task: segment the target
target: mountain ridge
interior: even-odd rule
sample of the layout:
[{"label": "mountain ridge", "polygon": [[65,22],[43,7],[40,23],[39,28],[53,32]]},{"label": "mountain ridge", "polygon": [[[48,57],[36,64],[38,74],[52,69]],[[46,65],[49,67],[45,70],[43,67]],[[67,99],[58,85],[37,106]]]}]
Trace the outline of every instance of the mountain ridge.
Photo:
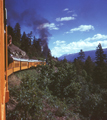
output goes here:
[{"label": "mountain ridge", "polygon": [[[68,61],[73,62],[75,58],[78,58],[79,56],[79,51],[78,53],[68,54],[63,55],[58,58],[59,61],[63,60],[65,57],[67,60]],[[94,63],[95,60],[95,54],[96,50],[91,50],[89,51],[83,51],[85,54],[85,61],[89,55]],[[105,54],[107,54],[107,48],[103,49],[104,53]]]}]

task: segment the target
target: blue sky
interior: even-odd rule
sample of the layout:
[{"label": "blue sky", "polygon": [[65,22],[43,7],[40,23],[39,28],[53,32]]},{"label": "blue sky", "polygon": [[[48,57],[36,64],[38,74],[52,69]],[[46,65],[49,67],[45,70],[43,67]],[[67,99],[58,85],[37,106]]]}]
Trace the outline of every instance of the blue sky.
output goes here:
[{"label": "blue sky", "polygon": [[17,21],[20,24],[21,28],[21,32],[25,31],[26,33],[32,31],[33,31],[33,35],[34,35],[39,38],[38,31],[42,29],[46,29],[49,33],[48,38],[48,44],[50,49],[53,56],[58,57],[64,54],[68,54],[75,53],[79,52],[81,48],[84,51],[95,50],[100,42],[103,48],[107,48],[107,0],[5,0],[8,13],[8,24],[9,24],[14,27]]}]

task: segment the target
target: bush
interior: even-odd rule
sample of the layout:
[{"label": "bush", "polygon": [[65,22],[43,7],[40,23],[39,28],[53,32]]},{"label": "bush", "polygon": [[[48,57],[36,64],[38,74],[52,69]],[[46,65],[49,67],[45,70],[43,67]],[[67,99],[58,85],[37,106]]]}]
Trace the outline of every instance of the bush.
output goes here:
[{"label": "bush", "polygon": [[36,118],[37,120],[44,119],[57,119],[57,117],[63,118],[64,117],[67,119],[77,119],[81,118],[83,120],[106,120],[107,118],[107,91],[106,89],[102,89],[100,86],[95,84],[92,79],[86,72],[85,70],[81,70],[81,74],[77,74],[74,64],[63,61],[59,62],[52,61],[52,60],[48,62],[48,65],[40,65],[27,71],[23,71],[15,74],[21,79],[21,83],[19,87],[13,86],[15,87],[10,88],[11,97],[15,97],[17,102],[18,102],[13,112],[9,111],[7,118],[11,120],[12,118],[16,119],[16,117],[22,119],[20,118],[27,119],[34,119]]}]

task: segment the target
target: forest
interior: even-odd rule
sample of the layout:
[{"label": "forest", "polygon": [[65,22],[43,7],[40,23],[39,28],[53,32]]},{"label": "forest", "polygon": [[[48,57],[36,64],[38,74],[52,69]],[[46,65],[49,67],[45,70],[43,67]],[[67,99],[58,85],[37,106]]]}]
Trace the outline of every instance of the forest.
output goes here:
[{"label": "forest", "polygon": [[[83,51],[84,50],[80,50],[79,55],[79,57],[72,62],[67,62],[66,58],[60,61],[58,61],[58,59],[52,57],[49,49],[48,58],[48,62],[45,66],[41,65],[36,66],[38,67],[33,67],[28,70],[23,71],[12,74],[14,75],[9,76],[9,82],[10,100],[7,106],[14,104],[15,108],[11,110],[8,106],[7,112],[7,120],[107,120],[107,56],[104,52],[100,43],[99,43],[96,48],[95,58],[95,62],[92,61],[90,56],[89,55],[85,61],[84,62],[85,55]],[[31,57],[38,56],[40,51],[37,44],[40,44],[40,40],[35,38],[33,40],[33,44],[31,44],[30,34],[26,34],[25,31],[22,36],[18,35],[16,37],[20,37],[21,42],[17,42],[13,40],[13,44],[17,45],[18,46],[22,49],[26,51],[28,55],[29,55],[31,51],[29,50],[35,48],[35,52],[31,53]],[[28,41],[29,45],[29,47],[25,48],[25,42],[24,44],[22,43],[26,41]],[[11,31],[11,33],[16,33],[15,32],[12,27],[8,26]],[[15,83],[14,86],[12,81],[16,81],[16,85]],[[13,38],[16,38],[15,34],[13,34]],[[33,47],[35,42],[37,46]],[[12,76],[15,76],[15,79],[12,78]],[[16,79],[18,77],[19,81]],[[18,40],[18,38],[14,40]],[[39,52],[36,51],[39,50]],[[25,38],[23,37],[26,36]]]},{"label": "forest", "polygon": [[40,36],[40,38],[37,38],[34,36],[33,35],[32,31],[31,31],[28,33],[23,32],[23,34],[21,34],[21,28],[19,23],[16,23],[15,27],[13,29],[9,24],[8,29],[8,35],[11,35],[12,37],[12,43],[21,49],[26,52],[30,59],[34,59],[45,58],[46,60],[47,56],[51,56],[51,53],[49,48],[48,47],[48,40],[43,38]]}]

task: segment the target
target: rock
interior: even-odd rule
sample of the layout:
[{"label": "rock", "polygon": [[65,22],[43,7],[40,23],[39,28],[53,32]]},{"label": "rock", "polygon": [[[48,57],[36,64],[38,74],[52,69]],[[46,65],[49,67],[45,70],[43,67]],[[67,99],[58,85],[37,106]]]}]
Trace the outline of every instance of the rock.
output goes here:
[{"label": "rock", "polygon": [[20,58],[29,59],[29,58],[25,51],[22,50],[13,44],[12,44],[8,46],[8,50],[9,49],[12,56],[18,58]]}]

